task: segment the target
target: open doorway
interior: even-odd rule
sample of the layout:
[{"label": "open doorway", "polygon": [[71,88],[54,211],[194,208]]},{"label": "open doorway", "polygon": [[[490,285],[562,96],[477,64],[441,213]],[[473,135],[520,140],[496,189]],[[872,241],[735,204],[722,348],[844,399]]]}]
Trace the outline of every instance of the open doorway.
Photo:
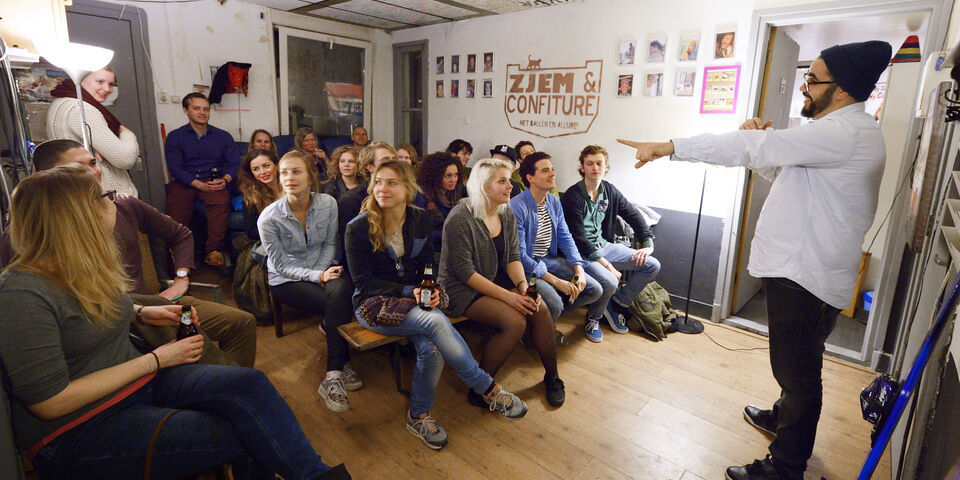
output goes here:
[{"label": "open doorway", "polygon": [[[756,55],[762,58],[756,76],[758,97],[751,111],[765,120],[773,120],[775,129],[795,127],[811,121],[798,115],[804,100],[798,89],[804,73],[820,51],[833,45],[875,39],[888,41],[896,52],[909,36],[918,37],[922,47],[939,36],[937,46],[942,40],[942,31],[932,35],[935,8],[928,2],[891,8],[890,4],[876,6],[862,5],[843,12],[819,11],[798,13],[792,18],[784,14],[769,22],[759,21],[761,42]],[[725,297],[730,315],[725,322],[762,334],[767,334],[764,293],[759,279],[750,276],[747,268],[756,221],[771,186],[771,182],[752,172],[747,172],[737,239],[732,246],[728,293]],[[869,312],[861,308],[850,308],[838,317],[836,327],[827,341],[827,350],[838,356],[861,362],[865,361],[868,338],[874,337],[868,325]],[[889,90],[892,95],[915,96],[916,81],[898,83],[889,88],[886,71],[864,107],[882,123],[883,103]],[[865,256],[862,279],[856,294],[875,288],[880,258]],[[883,252],[882,247],[873,248],[870,241],[890,204],[889,196],[881,193],[878,206],[878,214],[864,245],[864,251]],[[910,133],[903,129],[884,129],[886,144],[904,142]],[[886,175],[898,175],[899,163],[892,168],[888,159]],[[875,263],[873,275],[869,277],[871,263]],[[892,139],[887,136],[898,136],[902,138]]]}]

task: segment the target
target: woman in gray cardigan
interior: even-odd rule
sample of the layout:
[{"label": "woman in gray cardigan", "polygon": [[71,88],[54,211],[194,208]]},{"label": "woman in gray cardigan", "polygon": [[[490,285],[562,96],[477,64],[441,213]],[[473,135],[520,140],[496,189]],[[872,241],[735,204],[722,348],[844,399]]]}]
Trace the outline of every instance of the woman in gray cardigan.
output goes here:
[{"label": "woman in gray cardigan", "polygon": [[[442,235],[442,248],[438,281],[445,287],[450,300],[445,313],[451,317],[465,315],[471,319],[492,327],[498,331],[488,341],[480,361],[480,368],[494,376],[525,332],[538,351],[545,370],[544,382],[548,402],[554,406],[562,405],[565,397],[563,381],[559,377],[552,319],[541,298],[534,300],[526,295],[528,284],[519,258],[516,220],[508,205],[512,188],[510,180],[513,165],[501,160],[484,159],[475,165],[467,183],[468,197],[452,209],[445,222]],[[476,406],[486,407],[486,403],[470,391],[467,400]]]}]

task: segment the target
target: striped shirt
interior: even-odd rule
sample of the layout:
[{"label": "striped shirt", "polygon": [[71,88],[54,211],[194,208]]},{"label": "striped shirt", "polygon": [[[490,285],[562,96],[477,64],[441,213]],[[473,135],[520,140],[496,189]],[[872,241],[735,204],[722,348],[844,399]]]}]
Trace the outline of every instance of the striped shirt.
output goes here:
[{"label": "striped shirt", "polygon": [[553,231],[553,227],[552,222],[546,207],[546,202],[537,206],[537,232],[532,254],[533,258],[538,258],[546,256],[552,241]]}]

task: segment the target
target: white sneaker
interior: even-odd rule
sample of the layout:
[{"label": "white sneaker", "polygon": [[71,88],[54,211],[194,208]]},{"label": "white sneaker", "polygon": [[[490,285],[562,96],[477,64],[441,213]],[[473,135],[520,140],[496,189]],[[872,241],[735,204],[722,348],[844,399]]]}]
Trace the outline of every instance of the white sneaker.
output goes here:
[{"label": "white sneaker", "polygon": [[344,384],[342,376],[327,377],[319,386],[318,392],[325,401],[326,405],[331,411],[339,413],[346,412],[349,408],[349,403],[346,392],[344,388]]},{"label": "white sneaker", "polygon": [[352,369],[349,364],[345,364],[342,373],[342,377],[344,386],[347,391],[355,391],[363,387],[363,382],[356,371]]}]

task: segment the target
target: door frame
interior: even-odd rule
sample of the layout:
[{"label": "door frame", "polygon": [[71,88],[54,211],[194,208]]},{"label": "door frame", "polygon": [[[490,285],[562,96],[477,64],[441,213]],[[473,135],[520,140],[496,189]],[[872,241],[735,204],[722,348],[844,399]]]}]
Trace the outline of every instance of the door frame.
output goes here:
[{"label": "door frame", "polygon": [[[766,52],[772,27],[840,20],[867,16],[916,12],[929,12],[930,16],[926,42],[921,46],[924,59],[931,52],[941,50],[946,37],[952,5],[952,0],[845,0],[757,10],[752,15],[747,55],[745,63],[749,71],[746,115],[753,117],[758,113]],[[828,345],[826,350],[860,362],[867,360],[875,362],[875,346],[883,342],[882,334],[886,328],[901,258],[894,254],[896,229],[888,227],[886,244],[877,291],[877,296],[868,319],[866,333],[860,352]],[[731,318],[732,284],[736,269],[736,241],[747,195],[748,177],[746,169],[740,169],[738,176],[737,196],[732,208],[730,225],[737,225],[724,238],[724,251],[714,297],[720,298],[719,310],[715,307],[713,315],[715,321]],[[907,138],[918,136],[920,123],[914,121]],[[901,162],[901,171],[909,166],[910,162]]]},{"label": "door frame", "polygon": [[371,130],[373,65],[373,46],[371,42],[343,37],[331,34],[316,32],[282,25],[274,24],[278,37],[278,60],[279,70],[276,77],[279,84],[279,108],[280,134],[291,134],[289,122],[289,100],[287,44],[287,38],[291,35],[321,42],[327,42],[364,49],[363,86],[363,126],[369,131]]},{"label": "door frame", "polygon": [[394,92],[394,146],[407,141],[399,139],[402,132],[403,110],[409,109],[401,105],[401,100],[404,95],[402,77],[402,58],[404,53],[419,50],[421,54],[421,90],[422,94],[421,117],[422,145],[420,155],[425,157],[428,143],[428,102],[432,91],[428,88],[430,84],[429,75],[430,62],[429,49],[429,40],[425,40],[397,43],[393,44]]}]

